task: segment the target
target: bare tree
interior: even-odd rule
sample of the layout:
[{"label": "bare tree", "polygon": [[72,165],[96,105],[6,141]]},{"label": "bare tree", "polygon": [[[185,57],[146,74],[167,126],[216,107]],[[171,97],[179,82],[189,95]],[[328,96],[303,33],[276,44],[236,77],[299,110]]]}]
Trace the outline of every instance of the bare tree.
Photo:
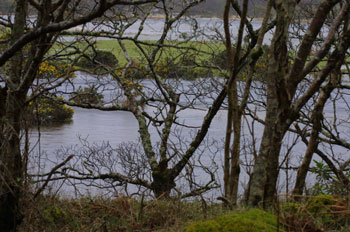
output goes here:
[{"label": "bare tree", "polygon": [[[249,204],[256,205],[262,203],[264,207],[274,201],[276,192],[276,186],[278,174],[278,163],[281,146],[283,138],[290,126],[299,116],[299,112],[312,97],[318,92],[320,87],[344,62],[345,53],[349,47],[348,12],[348,2],[332,1],[322,1],[318,6],[303,37],[295,56],[290,57],[288,53],[288,46],[289,28],[294,18],[294,14],[297,2],[275,1],[273,6],[276,12],[276,27],[269,54],[270,58],[268,66],[268,73],[266,77],[267,89],[267,95],[266,116],[264,122],[264,131],[260,148],[259,155],[255,161],[254,170],[251,183],[249,199]],[[317,40],[319,32],[325,25],[326,20],[328,16],[336,6],[339,10],[336,18],[334,19],[326,37],[321,47],[309,61],[313,45]],[[310,86],[302,96],[296,97],[296,91],[304,79],[308,78],[308,74],[317,67],[321,60],[328,56],[327,63],[322,67]],[[334,39],[338,28],[342,28],[338,42],[334,44]]]},{"label": "bare tree", "polygon": [[[1,115],[0,124],[1,131],[0,144],[0,158],[1,162],[0,173],[1,178],[0,193],[0,223],[2,231],[14,231],[22,218],[19,202],[22,196],[24,187],[25,169],[21,143],[24,116],[28,105],[31,100],[43,93],[42,91],[31,93],[31,97],[29,97],[31,89],[37,78],[39,67],[51,47],[56,40],[60,32],[88,22],[103,15],[109,9],[117,5],[125,6],[130,5],[140,5],[148,3],[155,3],[158,1],[125,1],[113,0],[109,1],[105,0],[97,1],[71,1],[67,0],[59,1],[53,1],[19,0],[14,3],[15,16],[1,17],[1,25],[6,28],[5,32],[9,34],[7,39],[2,40],[5,46],[0,55],[0,65],[3,71],[1,74],[0,100],[1,104],[0,117]],[[34,19],[29,17],[29,10],[36,16]]]},{"label": "bare tree", "polygon": [[[237,204],[239,182],[240,168],[241,135],[242,121],[242,117],[246,108],[250,94],[250,88],[253,80],[253,76],[256,71],[256,64],[263,53],[262,44],[268,25],[268,21],[270,17],[271,5],[271,1],[268,2],[266,12],[260,29],[256,32],[252,30],[252,26],[247,18],[248,5],[248,1],[244,1],[242,12],[237,2],[232,1],[226,1],[224,16],[225,42],[227,53],[227,57],[229,73],[227,88],[228,94],[228,109],[227,124],[225,142],[225,165],[224,169],[225,197],[230,200],[233,204]],[[234,51],[232,50],[231,37],[229,26],[229,13],[231,6],[241,18],[237,42]],[[240,68],[239,63],[245,63],[248,69],[246,76],[246,80],[241,99],[239,99],[238,89],[237,87],[240,81],[239,78],[243,76],[240,72],[241,66]],[[245,24],[247,24],[248,31],[252,41],[248,44],[243,44],[243,33]],[[244,48],[252,51],[250,56],[243,55],[240,62],[241,50]],[[233,137],[232,148],[231,145],[231,135],[233,131]]]},{"label": "bare tree", "polygon": [[[123,31],[117,34],[113,32],[97,35],[116,39],[128,63],[117,72],[111,67],[101,64],[105,71],[111,74],[111,82],[116,94],[105,105],[87,104],[78,104],[72,101],[63,101],[69,105],[109,111],[116,111],[120,110],[130,112],[138,123],[140,142],[137,146],[141,146],[137,155],[143,158],[144,162],[138,162],[140,166],[147,165],[146,169],[141,173],[130,175],[122,175],[117,169],[109,170],[104,173],[109,179],[119,183],[129,183],[142,186],[151,190],[156,197],[167,196],[176,185],[175,181],[190,163],[190,161],[200,146],[207,133],[213,119],[225,98],[226,94],[225,88],[220,87],[219,92],[213,99],[206,103],[210,106],[205,115],[202,124],[194,126],[182,122],[179,116],[184,110],[198,108],[198,104],[206,98],[215,87],[200,78],[189,85],[182,83],[186,75],[195,75],[192,69],[207,70],[211,67],[206,60],[199,58],[195,60],[191,57],[209,56],[211,54],[197,48],[196,43],[189,41],[194,37],[187,35],[185,40],[175,41],[166,41],[167,37],[176,29],[182,17],[190,8],[199,3],[194,1],[183,5],[181,12],[173,12],[174,7],[164,2],[158,7],[165,14],[164,27],[159,39],[155,43],[143,41],[139,39],[142,29],[132,38],[125,36]],[[206,185],[191,189],[191,193],[182,193],[186,195],[199,194],[217,186],[211,179]],[[180,130],[188,130],[195,129],[194,133],[189,141],[181,141],[176,133]],[[133,43],[139,54],[139,61],[134,60],[129,56],[130,51],[125,44],[127,40]],[[92,173],[89,178],[98,179],[100,171]],[[122,158],[122,153],[120,148],[114,155]],[[146,179],[141,178],[148,169],[150,175]],[[125,23],[125,28],[135,23],[131,20]],[[141,25],[147,20],[148,14],[144,14]],[[187,66],[192,71],[180,72]],[[88,36],[94,33],[80,33],[81,36]],[[137,75],[147,79],[143,81],[137,79]],[[151,138],[152,131],[156,134],[156,138]],[[96,76],[95,82],[99,83],[100,77]],[[204,71],[204,75],[210,75],[208,71]],[[194,22],[190,18],[187,22]],[[170,68],[175,64],[175,69]]]}]

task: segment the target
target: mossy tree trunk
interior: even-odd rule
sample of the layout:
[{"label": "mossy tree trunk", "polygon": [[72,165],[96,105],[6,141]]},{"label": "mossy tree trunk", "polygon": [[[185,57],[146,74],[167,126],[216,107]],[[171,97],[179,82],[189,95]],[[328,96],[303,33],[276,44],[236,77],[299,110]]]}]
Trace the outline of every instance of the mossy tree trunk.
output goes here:
[{"label": "mossy tree trunk", "polygon": [[[247,19],[248,5],[248,1],[243,1],[242,12],[237,2],[227,0],[225,7],[224,16],[225,40],[225,45],[227,52],[227,57],[229,73],[227,88],[228,94],[228,102],[227,121],[225,139],[224,187],[225,198],[234,205],[237,205],[240,171],[241,132],[242,124],[242,117],[244,113],[250,93],[251,85],[255,71],[256,63],[262,55],[261,48],[267,25],[270,15],[272,5],[272,1],[269,1],[262,24],[257,35],[251,32],[252,41],[248,44],[244,44],[243,39],[243,31],[246,24],[249,32],[252,28]],[[233,51],[231,43],[231,36],[229,28],[229,7],[231,6],[241,18],[235,50]],[[239,66],[245,62],[247,62],[248,72],[247,76],[245,77],[246,81],[242,97],[239,97],[238,88],[238,82],[241,81],[236,78],[240,76]],[[246,56],[244,61],[241,60],[246,54],[241,55],[241,47],[256,47],[250,51],[250,56]],[[233,133],[233,140],[231,145],[231,136]]]},{"label": "mossy tree trunk", "polygon": [[[276,13],[276,27],[270,49],[270,60],[268,66],[268,73],[266,78],[267,88],[267,102],[263,136],[258,157],[256,158],[248,196],[248,203],[255,206],[269,207],[276,200],[276,187],[279,170],[278,169],[280,151],[283,138],[290,126],[299,116],[299,112],[314,94],[318,92],[321,86],[330,75],[333,72],[339,69],[344,60],[346,51],[349,47],[350,41],[348,25],[344,26],[344,31],[341,35],[335,49],[331,51],[330,47],[341,22],[343,20],[349,17],[347,8],[347,4],[343,5],[339,15],[334,22],[323,44],[311,61],[307,62],[307,59],[310,55],[311,49],[328,15],[332,9],[340,1],[324,1],[320,3],[303,38],[293,61],[289,61],[287,46],[288,40],[288,30],[293,17],[296,4],[294,1],[284,0],[276,0],[274,6]],[[316,66],[327,54],[329,57],[327,63],[322,69],[303,95],[296,97],[296,90],[298,86],[302,81]],[[348,19],[344,22],[348,24]]]},{"label": "mossy tree trunk", "polygon": [[[0,231],[15,231],[22,217],[19,208],[19,202],[22,189],[23,175],[23,170],[20,144],[21,122],[26,96],[26,92],[18,88],[21,82],[21,68],[23,64],[23,52],[17,52],[10,61],[9,72],[11,83],[11,85],[2,88],[1,99],[1,116],[0,120],[1,136],[0,159],[1,163],[0,170],[1,179],[0,186]],[[14,41],[24,34],[25,26],[27,2],[23,0],[17,1],[15,16],[15,21],[12,30],[13,31],[11,39]]]},{"label": "mossy tree trunk", "polygon": [[[0,86],[0,178],[0,231],[15,231],[23,217],[20,203],[23,191],[29,191],[23,187],[26,172],[21,144],[21,134],[24,128],[23,120],[25,120],[28,103],[29,91],[33,85],[38,73],[39,67],[45,55],[54,42],[53,39],[57,32],[82,24],[102,15],[108,9],[117,3],[117,1],[100,1],[91,13],[73,19],[63,18],[64,14],[68,13],[69,1],[58,1],[54,3],[51,1],[39,1],[18,0],[13,3],[15,7],[14,23],[6,25],[10,32],[10,39],[5,44],[0,55],[0,65],[3,71],[7,71],[6,75],[1,76],[4,86]],[[37,10],[35,25],[27,26],[28,7],[29,3],[33,9]],[[43,94],[44,91],[38,93],[34,93],[32,88],[30,94]]]},{"label": "mossy tree trunk", "polygon": [[[227,86],[228,104],[227,119],[225,139],[224,185],[224,193],[226,198],[233,204],[237,204],[237,194],[239,181],[240,167],[239,161],[240,149],[241,124],[242,112],[239,104],[237,84],[237,77],[239,73],[238,69],[240,61],[242,42],[243,44],[243,34],[246,21],[248,6],[248,0],[243,1],[243,11],[242,9],[240,24],[238,34],[238,39],[234,51],[232,50],[231,37],[229,25],[229,14],[231,6],[231,1],[227,0],[225,7],[224,14],[225,44],[227,52],[227,66],[229,70],[229,74]],[[233,143],[231,146],[231,137],[233,131]]]},{"label": "mossy tree trunk", "polygon": [[340,74],[333,74],[330,79],[328,83],[322,88],[316,104],[312,112],[311,119],[312,127],[310,136],[305,154],[301,165],[298,170],[297,174],[294,188],[292,193],[297,197],[294,199],[298,199],[298,196],[303,194],[303,192],[305,185],[306,178],[313,156],[317,149],[319,142],[319,134],[322,129],[323,111],[324,107],[332,92],[335,88],[337,83],[339,83]]}]

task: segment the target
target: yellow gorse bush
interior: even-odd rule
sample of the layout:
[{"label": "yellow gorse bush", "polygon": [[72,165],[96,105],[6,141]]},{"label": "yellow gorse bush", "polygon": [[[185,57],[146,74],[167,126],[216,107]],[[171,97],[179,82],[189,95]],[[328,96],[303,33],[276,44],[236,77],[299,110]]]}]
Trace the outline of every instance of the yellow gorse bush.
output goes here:
[{"label": "yellow gorse bush", "polygon": [[125,78],[124,83],[129,87],[127,88],[139,90],[143,90],[143,85],[140,83],[136,83],[130,80],[126,79]]},{"label": "yellow gorse bush", "polygon": [[10,32],[9,30],[4,28],[0,28],[0,41],[2,40],[4,41],[5,39],[5,41],[9,39],[10,37]]},{"label": "yellow gorse bush", "polygon": [[5,33],[0,32],[0,40],[6,40],[8,36],[8,35],[9,34]]},{"label": "yellow gorse bush", "polygon": [[[40,122],[45,125],[53,124],[61,122],[70,122],[74,112],[74,109],[71,107],[59,102],[60,100],[64,100],[65,99],[61,96],[59,97],[55,97],[55,99],[41,98],[34,100],[36,101],[31,101],[29,104],[29,108],[32,112],[34,116],[39,118]],[[37,123],[36,120],[38,119],[34,118],[33,119],[34,123],[33,124]]]},{"label": "yellow gorse bush", "polygon": [[62,78],[67,77],[68,74],[70,76],[68,77],[74,78],[75,76],[74,71],[68,64],[60,63],[58,62],[53,64],[48,61],[45,61],[41,63],[38,70],[38,77],[41,78]]},{"label": "yellow gorse bush", "polygon": [[53,65],[52,66],[49,62],[45,61],[41,63],[38,70],[38,74],[41,75],[48,75],[46,74],[57,76],[58,72],[57,68]]}]

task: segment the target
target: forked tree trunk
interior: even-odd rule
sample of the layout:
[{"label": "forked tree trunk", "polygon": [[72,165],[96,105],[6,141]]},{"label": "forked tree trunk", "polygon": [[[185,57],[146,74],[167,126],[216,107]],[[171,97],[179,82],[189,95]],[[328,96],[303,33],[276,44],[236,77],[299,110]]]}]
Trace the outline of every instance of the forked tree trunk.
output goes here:
[{"label": "forked tree trunk", "polygon": [[163,169],[165,170],[161,170],[153,171],[152,173],[153,181],[151,185],[153,193],[154,193],[156,198],[161,198],[159,197],[166,198],[170,197],[170,193],[172,189],[176,186],[175,182],[171,175],[171,170],[169,169]]},{"label": "forked tree trunk", "polygon": [[248,200],[249,204],[255,206],[261,204],[264,208],[271,205],[275,199],[277,178],[278,178],[278,164],[280,151],[283,138],[290,124],[289,115],[289,108],[291,103],[288,96],[285,79],[288,71],[288,56],[287,52],[288,32],[290,21],[293,15],[295,5],[291,4],[283,0],[278,0],[274,2],[277,15],[277,19],[276,30],[271,44],[270,53],[270,57],[266,79],[267,87],[267,100],[265,121],[265,125],[261,144],[259,154],[255,161]]},{"label": "forked tree trunk", "polygon": [[[312,129],[306,152],[305,153],[302,163],[298,170],[294,189],[293,190],[293,195],[297,196],[303,194],[303,190],[305,186],[306,177],[308,172],[311,161],[312,161],[313,155],[317,149],[319,141],[319,133],[322,128],[323,110],[326,103],[329,98],[332,91],[334,90],[336,81],[336,76],[333,75],[331,80],[329,81],[327,85],[322,88],[320,95],[311,115]],[[298,197],[294,198],[297,199]]]},{"label": "forked tree trunk", "polygon": [[[343,20],[349,16],[348,3],[343,6],[339,15],[335,19],[321,48],[310,62],[307,63],[313,44],[326,20],[327,16],[339,1],[337,0],[331,1],[325,0],[321,2],[305,34],[295,58],[292,62],[288,62],[287,46],[289,26],[294,14],[295,2],[287,0],[276,0],[274,5],[276,12],[276,28],[270,50],[270,58],[268,66],[268,73],[266,78],[267,88],[267,100],[264,132],[260,148],[259,155],[255,161],[253,174],[250,187],[250,194],[247,201],[252,205],[257,205],[261,203],[263,207],[271,206],[275,198],[278,173],[278,162],[281,145],[283,138],[291,123],[299,117],[298,113],[319,89],[332,72],[340,68],[344,61],[345,54],[349,47],[350,41],[350,34],[347,25],[343,27],[344,31],[334,49],[330,51],[331,45],[336,33],[337,29]],[[316,65],[329,53],[327,64],[322,69],[318,78],[314,79],[310,86],[304,94],[296,99],[294,99],[298,86],[308,73],[310,73]]]},{"label": "forked tree trunk", "polygon": [[[224,20],[225,37],[226,39],[225,44],[227,52],[227,57],[229,72],[230,74],[227,86],[228,103],[227,122],[225,141],[225,153],[224,176],[224,184],[225,196],[234,206],[237,202],[238,185],[240,170],[239,162],[240,150],[241,122],[241,118],[242,116],[239,104],[237,84],[238,67],[239,65],[240,53],[243,41],[243,35],[247,11],[248,5],[248,0],[243,0],[243,8],[238,34],[238,38],[234,53],[231,44],[231,38],[229,26],[229,16],[231,1],[227,0],[226,2],[223,21]],[[231,138],[232,130],[234,137],[232,147],[231,144]]]}]

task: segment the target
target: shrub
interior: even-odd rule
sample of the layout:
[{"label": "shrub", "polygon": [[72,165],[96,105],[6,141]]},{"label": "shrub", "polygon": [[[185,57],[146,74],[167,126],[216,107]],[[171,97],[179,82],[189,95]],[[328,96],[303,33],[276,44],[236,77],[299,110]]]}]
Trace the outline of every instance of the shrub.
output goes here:
[{"label": "shrub", "polygon": [[199,222],[192,223],[183,231],[188,232],[205,232],[209,231],[216,232],[252,232],[272,232],[276,231],[277,225],[277,220],[276,216],[270,213],[257,209],[251,209],[241,213],[234,213],[218,217],[216,219]]},{"label": "shrub", "polygon": [[212,76],[212,74],[211,70],[207,69],[208,68],[199,67],[196,63],[191,60],[183,58],[178,60],[170,59],[166,59],[156,65],[156,70],[158,74],[164,78],[179,78],[187,80],[193,80],[199,78],[207,77]]},{"label": "shrub", "polygon": [[118,63],[118,61],[116,57],[112,52],[100,50],[96,50],[98,51],[88,53],[87,56],[83,57],[79,60],[78,65],[85,68],[97,68],[101,66],[101,64],[104,65],[111,67],[115,67]]},{"label": "shrub", "polygon": [[[254,79],[263,81],[263,77],[264,77],[267,71],[267,65],[269,57],[268,52],[268,47],[269,46],[266,45],[262,46],[261,50],[255,52],[255,55],[251,55],[254,57],[255,56],[259,56],[261,51],[263,53],[259,58],[255,65],[255,72],[253,75]],[[227,52],[226,50],[222,50],[217,53],[211,58],[211,63],[216,66],[220,68],[224,73],[227,69],[228,70]],[[248,66],[242,70],[240,74],[240,79],[245,79],[248,73],[248,71],[250,67]],[[235,52],[235,47],[233,47],[232,51]],[[241,54],[245,52],[244,49],[241,53]]]},{"label": "shrub", "polygon": [[85,87],[83,90],[80,86],[79,88],[76,92],[70,95],[70,99],[76,103],[81,104],[99,104],[103,103],[103,98],[104,98],[103,94],[99,93],[98,94],[97,87],[96,89],[93,85],[92,87]]},{"label": "shrub", "polygon": [[227,56],[227,52],[226,50],[222,50],[212,56],[211,61],[213,64],[221,69],[228,69]]},{"label": "shrub", "polygon": [[[330,167],[325,163],[322,161],[318,161],[314,160],[315,166],[311,168],[311,173],[312,173],[316,176],[316,180],[314,185],[307,191],[312,195],[335,195],[346,196],[350,193],[348,188],[338,176],[334,174]],[[343,172],[346,177],[350,179],[350,170],[344,170]]]},{"label": "shrub", "polygon": [[345,202],[341,199],[330,195],[320,195],[318,196],[314,196],[302,203],[298,203],[288,202],[281,205],[281,215],[282,221],[286,228],[288,228],[288,231],[310,231],[310,232],[334,230],[335,229],[340,230],[348,225],[348,214],[343,212],[348,212]]},{"label": "shrub", "polygon": [[32,113],[28,114],[31,115],[30,121],[29,119],[31,125],[49,125],[70,122],[72,118],[74,111],[72,107],[66,105],[58,102],[64,98],[60,97],[56,98],[58,99],[39,98],[34,101],[30,103],[30,107],[29,108]]},{"label": "shrub", "polygon": [[[150,72],[148,69],[147,71],[146,64],[135,61],[133,61],[126,71],[126,78],[130,80],[135,80],[144,79],[148,78]],[[121,68],[118,72],[117,70],[117,75],[121,76],[122,74],[122,69],[124,68]]]},{"label": "shrub", "polygon": [[10,32],[6,29],[2,27],[0,27],[0,49],[4,49],[8,46],[9,42],[8,44],[10,37]]},{"label": "shrub", "polygon": [[55,60],[44,60],[40,65],[37,73],[37,77],[41,79],[63,78],[66,78],[68,74],[70,78],[74,78],[75,74],[70,71],[71,66],[69,64],[65,63]]},{"label": "shrub", "polygon": [[[197,64],[191,60],[183,58],[175,59],[166,58],[161,60],[154,65],[154,69],[155,73],[164,79],[174,79],[176,78],[188,80],[193,80],[199,78],[208,77],[213,76],[213,72],[209,69],[204,67],[201,67]],[[125,77],[131,81],[141,79],[145,79],[150,78],[151,72],[148,66],[144,63],[137,61],[133,60],[132,64],[127,68]],[[120,67],[116,72],[117,76],[121,76],[123,71],[124,67]]]},{"label": "shrub", "polygon": [[43,210],[43,219],[47,221],[48,221],[48,223],[56,224],[63,223],[69,220],[70,219],[65,210],[61,207],[54,205],[50,206],[47,206],[47,208]]}]

